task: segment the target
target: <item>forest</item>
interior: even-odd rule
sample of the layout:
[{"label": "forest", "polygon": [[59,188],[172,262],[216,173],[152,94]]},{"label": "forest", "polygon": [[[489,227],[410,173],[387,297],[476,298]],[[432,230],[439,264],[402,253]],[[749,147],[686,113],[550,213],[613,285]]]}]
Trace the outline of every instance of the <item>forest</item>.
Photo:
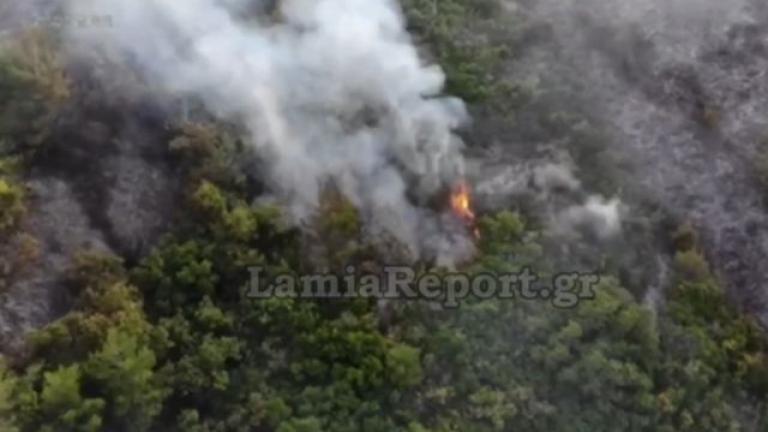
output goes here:
[{"label": "forest", "polygon": [[[116,431],[255,432],[768,431],[768,218],[768,6],[752,0],[398,0],[226,0],[154,1],[41,0],[18,5],[0,3],[0,432]],[[265,275],[343,274],[351,266],[366,275],[381,275],[387,265],[407,265],[418,274],[502,275],[530,269],[547,281],[566,271],[600,275],[593,295],[565,308],[540,299],[466,297],[453,309],[429,299],[319,298],[249,297],[250,268],[262,268]]]}]

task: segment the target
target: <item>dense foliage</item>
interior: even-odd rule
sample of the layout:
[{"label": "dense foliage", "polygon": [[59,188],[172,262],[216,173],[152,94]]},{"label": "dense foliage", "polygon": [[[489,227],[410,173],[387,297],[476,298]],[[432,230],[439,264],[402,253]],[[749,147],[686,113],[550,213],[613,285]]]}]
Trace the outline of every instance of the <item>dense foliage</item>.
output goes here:
[{"label": "dense foliage", "polygon": [[[190,123],[179,126],[168,143],[186,182],[183,222],[137,265],[127,265],[115,256],[80,254],[70,276],[75,299],[72,311],[29,337],[29,353],[0,367],[0,431],[267,431],[286,432],[355,431],[462,432],[521,431],[714,431],[765,430],[768,426],[765,398],[768,391],[768,347],[763,331],[731,305],[703,256],[695,235],[688,226],[668,235],[676,249],[673,287],[661,305],[643,304],[608,266],[592,297],[571,308],[558,308],[543,300],[468,300],[457,309],[443,310],[422,302],[378,302],[366,299],[328,300],[248,299],[249,266],[261,266],[269,273],[339,270],[349,263],[376,274],[383,248],[360,235],[362,222],[354,207],[329,186],[312,225],[300,230],[286,226],[278,208],[251,203],[244,173],[237,163],[246,151],[226,125]],[[448,75],[448,91],[506,115],[513,107],[496,103],[512,86],[494,77],[501,48],[459,43],[466,20],[485,20],[494,13],[490,2],[444,1],[434,16],[428,14],[431,1],[406,1],[414,30],[430,43]],[[67,97],[66,82],[45,50],[34,50],[41,65],[28,70],[14,56],[6,55],[0,63],[0,90],[4,100],[0,138],[9,154],[19,156],[44,143],[57,106]],[[481,218],[478,256],[461,270],[473,273],[516,271],[530,265],[540,274],[551,275],[555,266],[531,220],[507,211]],[[12,160],[0,162],[0,239],[23,219],[25,194]],[[41,121],[20,122],[30,109]],[[24,43],[48,47],[37,35]],[[36,96],[29,101],[18,96],[19,88]]]}]

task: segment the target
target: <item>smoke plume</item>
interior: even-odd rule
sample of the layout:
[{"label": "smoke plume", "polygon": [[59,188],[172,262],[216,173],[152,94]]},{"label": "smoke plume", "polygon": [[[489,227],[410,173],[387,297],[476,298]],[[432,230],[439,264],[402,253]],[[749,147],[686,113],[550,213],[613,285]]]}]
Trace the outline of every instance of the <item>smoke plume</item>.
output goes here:
[{"label": "smoke plume", "polygon": [[287,0],[279,2],[277,11],[246,22],[240,18],[252,7],[269,10],[267,3],[224,0],[155,1],[73,0],[69,13],[78,16],[109,13],[113,17],[113,27],[80,29],[69,33],[75,53],[96,49],[131,56],[147,79],[174,97],[190,97],[204,101],[207,109],[223,119],[240,121],[248,131],[249,141],[267,162],[260,174],[297,221],[306,218],[317,205],[321,186],[331,181],[359,208],[372,229],[392,234],[419,256],[430,241],[419,236],[436,228],[424,229],[424,224],[438,224],[436,215],[412,204],[407,196],[427,197],[463,173],[462,142],[451,132],[468,119],[462,101],[441,95],[445,77],[440,69],[423,63],[405,29],[399,5],[393,0]]}]

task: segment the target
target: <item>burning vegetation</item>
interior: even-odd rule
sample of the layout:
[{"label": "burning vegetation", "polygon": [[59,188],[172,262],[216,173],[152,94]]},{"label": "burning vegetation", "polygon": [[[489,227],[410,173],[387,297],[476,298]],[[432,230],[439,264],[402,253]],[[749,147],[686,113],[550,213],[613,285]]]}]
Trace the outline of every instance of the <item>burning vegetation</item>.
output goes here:
[{"label": "burning vegetation", "polygon": [[471,231],[475,239],[479,239],[480,233],[476,222],[476,215],[473,209],[472,202],[472,194],[470,185],[466,181],[462,179],[452,189],[450,197],[450,204],[453,214],[462,221],[467,228]]}]

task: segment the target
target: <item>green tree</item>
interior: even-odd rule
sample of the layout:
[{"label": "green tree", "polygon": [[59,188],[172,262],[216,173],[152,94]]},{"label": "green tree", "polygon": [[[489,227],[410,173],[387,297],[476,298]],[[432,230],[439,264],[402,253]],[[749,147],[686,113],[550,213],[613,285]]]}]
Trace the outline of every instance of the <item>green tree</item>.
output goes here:
[{"label": "green tree", "polygon": [[103,425],[102,414],[105,404],[101,399],[84,397],[81,392],[81,383],[82,377],[79,365],[67,366],[44,374],[44,380],[40,398],[40,410],[41,422],[38,430],[46,432],[70,431],[95,432],[101,430]]},{"label": "green tree", "polygon": [[119,425],[121,430],[144,431],[149,430],[153,420],[161,411],[165,391],[161,386],[155,372],[156,361],[154,353],[147,345],[148,341],[146,335],[136,334],[136,330],[117,327],[109,328],[104,344],[100,350],[92,354],[84,364],[84,374],[90,382],[97,385],[106,403],[107,418],[110,424]]},{"label": "green tree", "polygon": [[16,385],[16,378],[6,368],[0,359],[0,430],[8,432],[18,432],[19,430],[16,424],[16,419],[14,393]]},{"label": "green tree", "polygon": [[[7,39],[0,45],[0,97],[3,101],[3,105],[0,109],[0,130],[6,145],[10,145],[16,151],[28,152],[37,149],[50,135],[53,122],[63,111],[71,95],[71,83],[63,69],[59,51],[51,37],[41,29],[34,29],[26,32],[20,37]],[[10,149],[0,149],[4,153]]]},{"label": "green tree", "polygon": [[21,186],[13,183],[1,177],[0,178],[0,234],[8,233],[20,220],[26,212],[26,208],[24,204],[24,200],[25,194]]}]

